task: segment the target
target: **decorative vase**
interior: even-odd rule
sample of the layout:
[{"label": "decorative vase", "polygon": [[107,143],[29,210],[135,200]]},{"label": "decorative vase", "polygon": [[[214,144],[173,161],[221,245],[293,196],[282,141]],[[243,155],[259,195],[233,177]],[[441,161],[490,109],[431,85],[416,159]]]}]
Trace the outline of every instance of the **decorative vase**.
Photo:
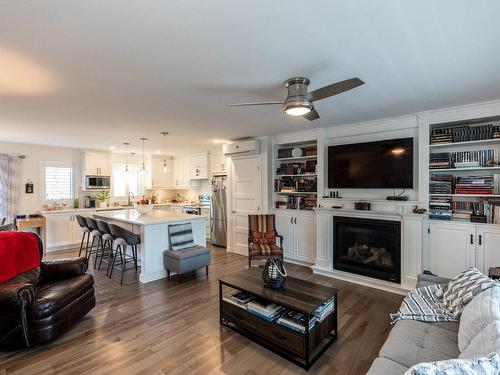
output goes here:
[{"label": "decorative vase", "polygon": [[267,260],[262,273],[262,277],[265,287],[272,288],[276,289],[281,287],[284,283],[287,275],[286,269],[284,267],[282,260],[278,258],[271,258]]},{"label": "decorative vase", "polygon": [[106,208],[107,206],[107,202],[99,202],[99,208]]}]

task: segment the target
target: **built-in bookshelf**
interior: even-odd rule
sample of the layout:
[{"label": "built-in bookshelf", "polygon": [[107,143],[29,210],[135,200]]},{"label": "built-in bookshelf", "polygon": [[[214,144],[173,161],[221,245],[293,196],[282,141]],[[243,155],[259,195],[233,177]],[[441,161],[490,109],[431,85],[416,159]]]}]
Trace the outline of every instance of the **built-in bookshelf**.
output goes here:
[{"label": "built-in bookshelf", "polygon": [[308,141],[302,142],[276,145],[274,149],[274,183],[273,187],[274,205],[275,209],[287,209],[310,210],[317,205],[318,178],[317,163],[318,154],[316,141]]},{"label": "built-in bookshelf", "polygon": [[435,220],[500,224],[500,116],[489,118],[450,123],[430,125],[429,166],[429,218]]}]

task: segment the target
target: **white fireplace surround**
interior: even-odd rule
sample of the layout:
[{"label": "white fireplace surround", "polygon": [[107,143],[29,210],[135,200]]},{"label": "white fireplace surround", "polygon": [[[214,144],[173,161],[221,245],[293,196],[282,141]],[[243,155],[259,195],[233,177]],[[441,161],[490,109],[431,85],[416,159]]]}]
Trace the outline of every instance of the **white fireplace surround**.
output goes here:
[{"label": "white fireplace surround", "polygon": [[[364,211],[344,209],[322,208],[316,208],[317,230],[317,246],[315,263],[312,267],[314,273],[384,290],[404,294],[409,290],[415,288],[417,275],[422,271],[422,240],[424,215],[378,211]],[[352,217],[396,221],[401,222],[401,283],[399,284],[356,274],[333,269],[333,220],[334,216]]]}]

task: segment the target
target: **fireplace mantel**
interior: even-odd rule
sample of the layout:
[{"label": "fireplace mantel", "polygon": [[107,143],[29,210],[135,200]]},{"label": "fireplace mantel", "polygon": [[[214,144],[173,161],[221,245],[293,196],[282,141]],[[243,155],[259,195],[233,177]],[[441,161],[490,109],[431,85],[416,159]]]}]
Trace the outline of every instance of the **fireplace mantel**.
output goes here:
[{"label": "fireplace mantel", "polygon": [[[422,243],[424,215],[409,213],[401,213],[378,211],[367,211],[326,208],[315,208],[317,223],[317,246],[315,263],[312,267],[314,273],[332,277],[380,289],[403,294],[415,287],[417,275],[422,271]],[[401,283],[397,284],[359,275],[333,269],[333,216],[356,217],[397,221],[401,221]]]}]

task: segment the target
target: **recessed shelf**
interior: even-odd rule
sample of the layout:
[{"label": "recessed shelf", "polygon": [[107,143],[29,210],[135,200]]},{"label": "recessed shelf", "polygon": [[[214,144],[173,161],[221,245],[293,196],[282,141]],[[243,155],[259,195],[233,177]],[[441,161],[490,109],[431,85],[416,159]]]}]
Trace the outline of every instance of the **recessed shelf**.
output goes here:
[{"label": "recessed shelf", "polygon": [[280,158],[275,159],[278,161],[293,161],[308,160],[312,160],[317,159],[317,155],[312,155],[314,156],[304,156],[296,157]]},{"label": "recessed shelf", "polygon": [[497,166],[493,167],[480,167],[460,168],[454,168],[434,169],[429,169],[430,174],[431,173],[436,172],[444,172],[463,171],[477,171],[496,170],[500,170],[500,166]]},{"label": "recessed shelf", "polygon": [[285,175],[275,175],[275,178],[290,177],[317,177],[317,174],[289,174]]},{"label": "recessed shelf", "polygon": [[381,199],[351,198],[339,198],[321,197],[320,200],[330,200],[334,202],[360,202],[360,201],[364,202],[373,203],[402,204],[410,204],[414,205],[417,204],[417,205],[421,203],[421,201],[410,200],[402,201],[382,199]]},{"label": "recessed shelf", "polygon": [[443,148],[448,147],[463,146],[472,145],[476,146],[494,144],[500,144],[500,138],[495,138],[497,139],[478,140],[474,141],[456,142],[452,143],[436,144],[431,144],[428,146],[432,149],[433,148]]}]

